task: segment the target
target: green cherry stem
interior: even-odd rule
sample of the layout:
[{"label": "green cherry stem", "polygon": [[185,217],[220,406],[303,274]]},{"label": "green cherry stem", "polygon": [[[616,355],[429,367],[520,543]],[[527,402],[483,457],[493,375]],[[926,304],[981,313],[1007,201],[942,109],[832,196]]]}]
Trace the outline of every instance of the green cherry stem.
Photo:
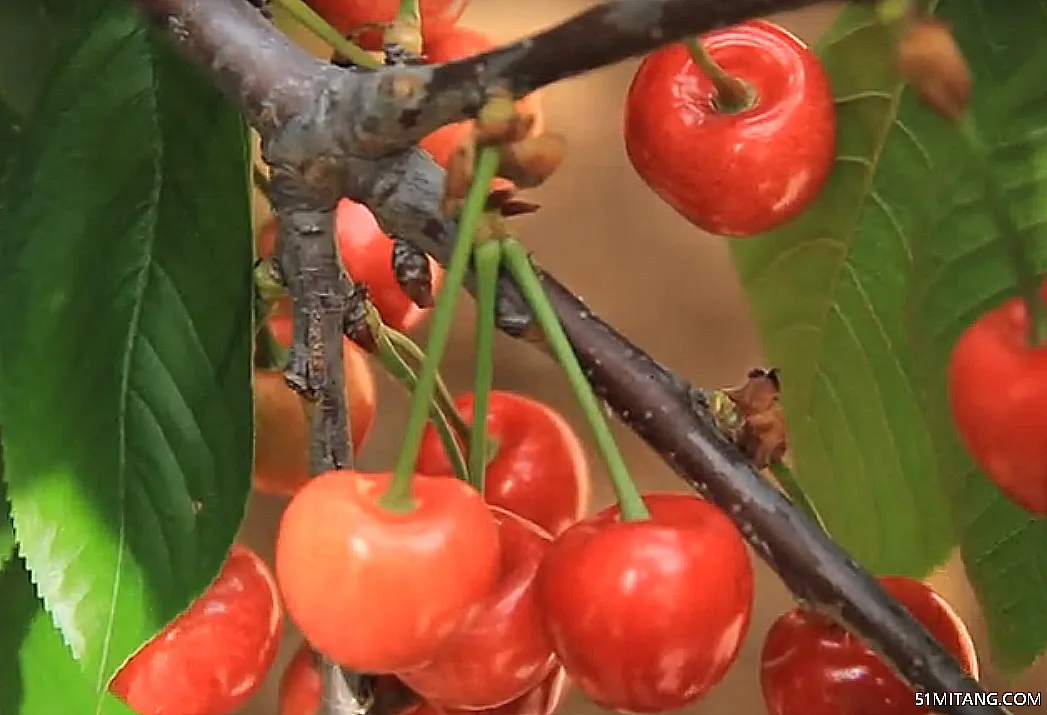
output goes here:
[{"label": "green cherry stem", "polygon": [[698,68],[711,79],[715,88],[714,103],[720,112],[728,114],[738,113],[750,108],[756,100],[755,93],[748,83],[727,73],[709,54],[698,37],[693,37],[684,42]]},{"label": "green cherry stem", "polygon": [[325,42],[342,56],[357,66],[373,69],[381,68],[381,63],[356,44],[344,37],[325,20],[301,0],[275,0],[276,4],[284,10],[296,21],[317,37]]},{"label": "green cherry stem", "polygon": [[459,217],[457,238],[444,278],[444,285],[437,295],[432,314],[425,358],[421,367],[416,388],[412,394],[400,455],[394,468],[390,486],[381,499],[382,506],[391,511],[411,511],[415,506],[411,491],[411,482],[440,363],[446,348],[454,315],[454,310],[471,257],[476,229],[489,195],[490,185],[499,165],[498,148],[485,146],[479,153],[473,180]]},{"label": "green cherry stem", "polygon": [[593,432],[596,443],[605,462],[618,499],[621,517],[627,521],[643,521],[649,519],[650,515],[631,477],[598,401],[588,381],[558,317],[548,299],[525,248],[513,238],[503,239],[502,248],[503,258],[534,314],[545,335],[550,348],[566,374],[578,402]]},{"label": "green cherry stem", "polygon": [[973,117],[968,112],[959,123],[960,132],[985,184],[987,206],[990,210],[1009,258],[1016,280],[1018,294],[1025,304],[1029,320],[1028,340],[1031,346],[1040,346],[1047,342],[1047,304],[1040,290],[1040,281],[1029,254],[1029,247],[1010,209],[1008,201],[991,164],[990,151],[979,130]]},{"label": "green cherry stem", "polygon": [[[438,372],[435,382],[435,399],[440,409],[446,416],[452,428],[463,444],[467,443],[470,432],[470,427],[461,415],[456,406],[452,394]],[[389,327],[384,327],[389,339],[401,355],[406,355],[418,366],[423,365],[425,358],[425,352],[407,335]]]},{"label": "green cherry stem", "polygon": [[487,440],[488,434],[487,425],[494,366],[493,348],[496,325],[496,306],[499,272],[502,257],[500,243],[495,240],[488,240],[478,245],[474,252],[473,259],[475,266],[477,291],[476,300],[476,334],[473,419],[469,443],[469,473],[471,482],[482,494],[484,489],[484,476],[488,457]]},{"label": "green cherry stem", "polygon": [[[410,392],[417,389],[418,378],[390,337],[392,330],[383,327],[378,334],[376,357],[387,372]],[[429,407],[429,416],[440,438],[456,476],[464,481],[468,481],[469,477],[468,467],[448,418],[437,401],[432,400]]]},{"label": "green cherry stem", "polygon": [[421,22],[421,13],[419,0],[401,0],[399,7],[398,14],[396,19],[400,21],[404,21],[416,24]]},{"label": "green cherry stem", "polygon": [[770,464],[770,470],[776,480],[794,504],[820,526],[823,532],[828,533],[824,521],[810,500],[806,492],[800,484],[791,468],[781,460]]}]

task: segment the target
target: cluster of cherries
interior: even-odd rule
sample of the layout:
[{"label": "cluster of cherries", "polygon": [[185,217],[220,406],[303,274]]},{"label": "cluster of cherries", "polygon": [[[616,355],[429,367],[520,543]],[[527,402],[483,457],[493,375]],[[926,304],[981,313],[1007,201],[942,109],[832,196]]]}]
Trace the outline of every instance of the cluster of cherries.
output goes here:
[{"label": "cluster of cherries", "polygon": [[[255,489],[290,496],[277,537],[275,578],[261,558],[242,545],[234,546],[218,578],[200,599],[127,662],[110,687],[141,715],[220,715],[240,708],[258,689],[272,667],[282,635],[284,609],[306,639],[281,679],[280,715],[317,715],[322,701],[318,654],[350,669],[396,679],[420,696],[410,715],[552,715],[572,683],[603,708],[624,712],[660,713],[683,708],[706,694],[732,667],[748,632],[753,601],[753,572],[747,547],[735,525],[714,505],[691,494],[644,495],[645,516],[627,515],[616,505],[589,516],[589,469],[580,440],[558,412],[524,395],[492,392],[486,426],[496,448],[486,467],[483,493],[455,477],[439,436],[429,425],[407,493],[393,495],[392,474],[337,471],[309,478],[306,417],[300,401],[277,371],[257,371]],[[794,217],[825,182],[832,156],[832,101],[823,70],[802,43],[775,26],[757,21],[704,37],[707,52],[751,84],[748,104],[729,115],[716,106],[713,87],[681,46],[648,56],[630,91],[626,133],[628,152],[641,174],[668,202],[696,223],[720,234],[747,235]],[[838,715],[845,712],[918,713],[912,691],[859,638],[818,614],[798,608],[778,618],[766,636],[761,661],[761,685],[770,715]],[[392,269],[392,243],[366,208],[343,199],[336,214],[339,252],[353,280],[365,284],[385,324],[407,333],[426,315],[401,292]],[[893,576],[881,582],[977,678],[977,662],[968,632],[947,603],[920,581]],[[449,0],[421,0],[427,59],[438,63],[483,51],[492,45],[483,35],[457,26]],[[346,380],[354,445],[365,445],[375,417],[377,384],[366,354],[346,339]],[[393,19],[396,0],[313,0],[313,6],[343,33]],[[442,128],[421,143],[443,165],[470,128],[467,123]],[[285,304],[268,319],[274,338],[289,346],[292,320]],[[473,396],[465,393],[455,403],[464,421],[472,422]],[[272,225],[259,235],[259,254],[272,252]],[[532,94],[520,108],[540,115],[540,99]],[[748,182],[743,197],[731,200],[741,175]],[[442,276],[433,264],[434,291]],[[705,151],[700,160],[682,147]]]}]

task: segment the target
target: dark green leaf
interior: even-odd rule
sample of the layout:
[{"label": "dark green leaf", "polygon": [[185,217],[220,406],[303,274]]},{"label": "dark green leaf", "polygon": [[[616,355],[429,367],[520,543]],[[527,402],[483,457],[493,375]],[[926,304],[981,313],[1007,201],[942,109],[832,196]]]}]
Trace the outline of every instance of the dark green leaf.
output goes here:
[{"label": "dark green leaf", "polygon": [[65,646],[49,615],[36,595],[23,561],[19,558],[11,561],[0,572],[0,640],[4,645],[0,652],[0,711],[14,715],[54,715],[58,712],[97,715],[133,715],[131,710],[111,696],[103,697],[99,708],[95,685],[82,671]]},{"label": "dark green leaf", "polygon": [[[990,216],[981,202],[982,188],[956,131],[919,103],[912,91],[899,87],[890,64],[890,38],[874,24],[870,10],[849,7],[826,41],[822,50],[839,98],[839,159],[828,190],[802,219],[770,236],[732,244],[772,361],[784,368],[785,399],[800,479],[834,535],[873,571],[923,574],[946,555],[957,534],[967,570],[989,624],[994,661],[1013,670],[1026,666],[1047,646],[1047,521],[1032,518],[1009,502],[975,469],[957,438],[946,401],[944,376],[951,348],[962,329],[983,311],[1013,294],[1015,284]],[[992,89],[1019,71],[1047,33],[1047,7],[1039,3],[1010,3],[1005,12],[985,1],[940,0],[936,10],[952,27],[973,71],[973,112],[996,147],[994,162],[1007,187],[1020,223],[1031,238],[1037,266],[1047,267],[1047,102],[1033,96],[1018,118],[999,121]]]},{"label": "dark green leaf", "polygon": [[64,639],[99,693],[126,658],[192,601],[216,575],[241,522],[250,485],[252,446],[251,362],[252,249],[245,127],[205,78],[148,31],[132,5],[122,0],[94,1],[75,8],[88,22],[59,49],[63,60],[37,102],[33,122],[21,140],[0,187],[0,383],[6,476],[17,538],[39,592]]},{"label": "dark green leaf", "polygon": [[770,235],[730,243],[771,363],[782,369],[783,392],[797,477],[834,537],[867,567],[876,572],[923,575],[946,558],[956,541],[938,479],[938,461],[911,368],[913,357],[903,325],[904,302],[913,249],[923,216],[922,208],[934,186],[932,167],[952,146],[941,123],[924,111],[913,111],[913,94],[904,91],[893,66],[893,39],[866,8],[847,8],[819,48],[837,97],[838,154],[830,182],[817,202],[798,220]]}]

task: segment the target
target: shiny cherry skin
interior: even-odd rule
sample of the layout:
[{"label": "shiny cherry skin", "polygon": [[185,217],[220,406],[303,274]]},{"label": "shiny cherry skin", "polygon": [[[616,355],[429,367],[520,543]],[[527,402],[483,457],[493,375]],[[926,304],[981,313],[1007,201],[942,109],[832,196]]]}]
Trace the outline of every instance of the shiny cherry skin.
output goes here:
[{"label": "shiny cherry skin", "polygon": [[237,710],[259,690],[271,668],[283,634],[283,613],[275,580],[268,567],[257,554],[242,545],[234,545],[214,582],[191,606],[133,656],[118,672],[110,685],[110,691],[140,715],[222,715]]},{"label": "shiny cherry skin", "polygon": [[[475,30],[458,26],[442,26],[438,29],[426,32],[424,38],[424,52],[429,63],[438,64],[473,56],[494,48],[495,44],[488,36]],[[421,140],[420,146],[429,153],[438,164],[446,169],[451,156],[459,145],[465,141],[472,129],[473,122],[468,120],[442,127]],[[534,124],[531,130],[532,135],[540,134],[544,127],[544,114],[540,93],[533,93],[517,101],[516,106],[520,113],[534,115]],[[512,187],[512,183],[499,178],[493,185],[494,190]]]},{"label": "shiny cherry skin", "polygon": [[[370,50],[381,50],[382,38],[380,30],[368,28],[373,25],[386,25],[394,19],[399,7],[399,0],[307,0],[308,5],[343,35],[352,35],[361,46]],[[420,0],[419,5],[424,29],[453,26],[469,4],[469,0]]]},{"label": "shiny cherry skin", "polygon": [[[570,688],[570,684],[562,667],[556,666],[540,685],[507,704],[481,711],[458,709],[444,709],[422,700],[400,711],[400,715],[473,715],[480,712],[486,715],[551,715],[563,702]],[[318,715],[322,696],[322,680],[313,651],[304,644],[295,655],[282,676],[279,691],[279,706],[278,715]],[[393,676],[378,676],[376,685],[380,688],[385,684],[394,682]]]},{"label": "shiny cherry skin", "polygon": [[552,715],[564,701],[569,690],[570,683],[563,668],[557,665],[553,671],[539,686],[507,704],[497,707],[478,711],[461,709],[442,708],[426,701],[419,702],[413,709],[406,711],[401,715],[480,715]]},{"label": "shiny cherry skin", "polygon": [[[372,301],[385,323],[402,332],[408,332],[416,328],[428,314],[429,310],[418,307],[400,287],[392,267],[393,241],[380,228],[374,216],[367,207],[343,198],[336,208],[336,232],[340,254],[346,269],[354,281],[366,285]],[[270,222],[258,234],[258,252],[261,257],[273,254],[275,241],[275,223]],[[429,261],[434,295],[439,288],[443,273],[442,269],[431,257]],[[285,301],[276,308],[276,315],[289,315],[290,307],[289,301]]]},{"label": "shiny cherry skin", "polygon": [[462,624],[497,581],[500,562],[499,529],[496,520],[479,493],[460,480],[415,475],[412,484],[414,507],[411,511],[388,511],[380,502],[391,480],[391,474],[336,471],[316,476],[295,494],[283,515],[277,536],[276,576],[289,615],[312,647],[345,667],[369,673],[388,673],[418,667],[430,661],[443,641]]},{"label": "shiny cherry skin", "polygon": [[[797,608],[780,617],[768,632],[761,655],[761,685],[769,715],[916,715],[929,712],[929,708],[916,706],[914,691],[899,678],[880,657],[859,638],[822,615]],[[978,663],[973,643],[964,624],[947,602],[922,582],[904,577],[880,577],[881,585],[902,605],[949,651],[973,678],[978,678]]]},{"label": "shiny cherry skin", "polygon": [[[506,391],[491,391],[487,423],[489,435],[497,441],[497,453],[487,467],[484,492],[488,502],[518,514],[554,535],[558,534],[581,518],[588,510],[591,488],[589,466],[582,443],[566,420],[550,407],[523,395]],[[452,476],[453,472],[440,439],[432,425],[428,425],[422,441],[417,468],[423,474]],[[474,396],[469,392],[458,397],[454,402],[467,423],[472,423]]]},{"label": "shiny cherry skin", "polygon": [[[1047,517],[1047,346],[1029,345],[1029,319],[1023,300],[1014,298],[983,315],[965,330],[953,349],[948,370],[948,395],[955,426],[967,450],[975,462],[1009,499],[1033,514]],[[1047,286],[1042,292],[1047,300]]]},{"label": "shiny cherry skin", "polygon": [[551,644],[535,596],[534,583],[538,568],[551,542],[551,536],[539,527],[509,511],[491,506],[500,527],[501,565],[499,581],[478,605],[472,618],[445,640],[430,663],[418,669],[398,672],[398,677],[409,687],[428,701],[443,708],[487,709],[506,704],[538,687],[556,665]]},{"label": "shiny cherry skin", "polygon": [[756,97],[751,107],[735,113],[721,112],[714,102],[715,89],[710,79],[697,68],[688,49],[682,44],[671,45],[646,56],[633,80],[626,101],[624,131],[627,154],[639,176],[661,198],[694,225],[715,235],[748,236],[770,230],[795,218],[817,197],[830,175],[835,153],[835,108],[829,78],[816,55],[795,36],[768,21],[755,20],[715,31],[701,37],[707,52],[727,73],[748,83]]},{"label": "shiny cherry skin", "polygon": [[[308,461],[308,425],[301,399],[287,384],[282,371],[255,369],[255,440],[254,487],[262,493],[291,495],[311,478]],[[347,338],[343,343],[346,391],[354,450],[359,451],[366,442],[374,422],[377,403],[377,387],[375,375],[366,353]],[[270,318],[269,323],[274,338],[286,347],[291,343],[291,321],[289,316],[278,315]]]},{"label": "shiny cherry skin", "polygon": [[622,521],[616,505],[576,524],[556,538],[538,572],[538,594],[558,656],[571,679],[601,708],[633,713],[658,713],[682,709],[708,692],[723,677],[734,662],[749,626],[753,601],[753,574],[749,553],[734,524],[711,503],[689,495],[653,494],[643,496],[652,519],[642,522]]}]

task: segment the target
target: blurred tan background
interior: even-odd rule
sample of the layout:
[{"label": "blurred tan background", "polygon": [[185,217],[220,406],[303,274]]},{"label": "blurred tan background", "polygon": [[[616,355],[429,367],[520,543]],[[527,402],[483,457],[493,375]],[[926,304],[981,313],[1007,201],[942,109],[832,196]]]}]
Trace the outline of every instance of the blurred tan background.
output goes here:
[{"label": "blurred tan background", "polygon": [[[547,126],[570,137],[567,157],[559,174],[530,196],[543,206],[537,215],[515,219],[517,234],[542,263],[634,342],[698,386],[723,386],[740,382],[748,368],[761,364],[760,347],[723,239],[698,232],[653,195],[635,175],[625,154],[621,133],[623,101],[638,61],[632,61],[542,90]],[[688,712],[692,715],[765,715],[756,673],[763,636],[774,619],[793,604],[788,593],[762,561],[757,563],[758,588],[753,622],[739,661],[723,682]],[[552,361],[528,347],[500,336],[496,348],[495,387],[525,392],[560,409],[588,437],[565,381]],[[461,23],[489,33],[497,41],[508,41],[558,22],[594,3],[589,0],[473,0]],[[956,559],[932,581],[970,624],[983,664],[983,681],[987,690],[1047,690],[1047,662],[1009,683],[993,669],[977,608]],[[407,400],[396,384],[380,375],[377,426],[359,458],[362,468],[389,468],[397,452]],[[454,391],[470,389],[472,377],[472,303],[464,300],[442,373]],[[678,490],[682,484],[635,436],[615,424],[626,457],[643,489]],[[251,506],[241,539],[270,560],[283,498],[257,497]],[[289,623],[281,653],[265,689],[242,711],[242,715],[277,715],[276,698],[279,675],[301,640]],[[810,43],[832,22],[839,6],[826,4],[774,18]],[[590,448],[594,469],[594,509],[609,504],[612,497],[600,464]],[[599,712],[576,689],[559,712],[574,715]],[[1047,706],[1015,710],[1022,713],[1047,713]]]}]

